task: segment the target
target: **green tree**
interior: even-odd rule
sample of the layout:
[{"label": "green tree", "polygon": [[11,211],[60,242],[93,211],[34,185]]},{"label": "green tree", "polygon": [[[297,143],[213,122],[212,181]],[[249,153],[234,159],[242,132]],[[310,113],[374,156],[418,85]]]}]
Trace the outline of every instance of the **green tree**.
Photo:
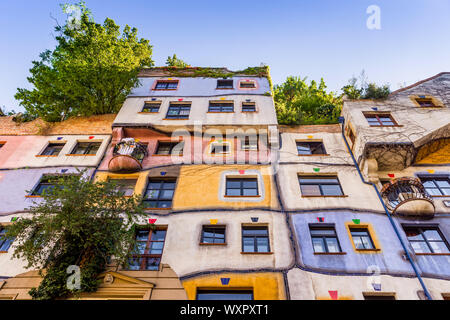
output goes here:
[{"label": "green tree", "polygon": [[167,66],[184,68],[189,66],[191,66],[187,64],[187,63],[182,60],[178,58],[177,57],[174,53],[172,57],[169,56],[166,61],[166,64]]},{"label": "green tree", "polygon": [[355,77],[353,77],[349,80],[347,85],[341,88],[344,94],[350,99],[385,99],[390,93],[390,85],[386,84],[379,86],[373,82],[368,82],[367,78],[363,69],[358,79]]},{"label": "green tree", "polygon": [[[54,179],[55,187],[45,190],[42,201],[30,207],[30,214],[13,223],[7,230],[6,237],[14,240],[14,250],[13,257],[23,259],[28,263],[26,267],[40,270],[43,279],[38,287],[31,290],[30,295],[35,299],[43,300],[64,297],[81,292],[94,292],[98,286],[97,276],[104,270],[112,256],[117,264],[127,264],[127,260],[135,242],[134,237],[136,224],[144,212],[137,197],[125,197],[112,182],[93,182],[85,177],[85,170],[77,173]],[[72,290],[67,287],[67,268],[71,265],[80,266],[81,276],[81,288]]]},{"label": "green tree", "polygon": [[137,75],[140,69],[145,66],[152,66],[152,47],[147,40],[137,38],[137,29],[126,25],[120,34],[120,28],[112,19],[106,18],[103,25],[94,22],[88,9],[81,1],[77,6],[82,14],[75,24],[68,22],[63,26],[55,26],[57,46],[53,51],[47,50],[40,54],[40,60],[32,62],[33,66],[30,70],[31,75],[27,79],[35,87],[31,90],[19,88],[15,97],[29,114],[39,116],[48,121],[60,121],[72,116],[113,113],[119,110],[125,98],[138,83]]},{"label": "green tree", "polygon": [[308,85],[305,78],[289,76],[281,85],[274,86],[274,99],[279,123],[291,125],[298,124],[316,124],[337,123],[337,119],[340,113],[342,102],[339,96],[336,96],[334,92],[327,92],[325,83],[322,78],[318,85],[313,79]]}]

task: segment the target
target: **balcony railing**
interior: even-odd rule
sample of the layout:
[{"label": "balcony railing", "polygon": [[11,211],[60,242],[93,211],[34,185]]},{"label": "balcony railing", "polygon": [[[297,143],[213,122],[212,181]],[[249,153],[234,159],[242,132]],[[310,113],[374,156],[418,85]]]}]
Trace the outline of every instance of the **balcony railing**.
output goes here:
[{"label": "balcony railing", "polygon": [[387,207],[392,213],[411,216],[433,216],[435,211],[433,199],[427,192],[419,179],[407,177],[401,177],[403,178],[394,179],[383,186],[381,193]]},{"label": "balcony railing", "polygon": [[148,154],[146,146],[137,142],[136,142],[134,138],[123,138],[114,148],[113,153],[113,157],[109,162],[108,167],[110,171],[117,172],[133,172],[138,171],[142,169],[142,161]]}]

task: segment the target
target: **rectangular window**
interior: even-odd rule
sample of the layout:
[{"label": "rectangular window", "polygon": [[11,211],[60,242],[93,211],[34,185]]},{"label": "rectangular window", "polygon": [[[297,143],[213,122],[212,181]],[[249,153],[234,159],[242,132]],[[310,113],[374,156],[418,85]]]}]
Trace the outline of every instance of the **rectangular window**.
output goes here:
[{"label": "rectangular window", "polygon": [[188,119],[189,117],[191,105],[189,104],[172,104],[172,102],[169,106],[168,112],[166,116],[166,119]]},{"label": "rectangular window", "polygon": [[159,111],[161,105],[161,101],[157,101],[153,102],[154,101],[149,101],[144,103],[144,106],[141,112],[154,113],[160,112]]},{"label": "rectangular window", "polygon": [[395,295],[389,294],[378,295],[370,294],[363,293],[364,299],[365,300],[396,300]]},{"label": "rectangular window", "polygon": [[143,203],[146,208],[157,209],[167,209],[172,207],[172,201],[174,194],[176,182],[176,179],[150,179],[145,193]]},{"label": "rectangular window", "polygon": [[176,90],[178,86],[178,80],[158,80],[154,89],[155,90]]},{"label": "rectangular window", "polygon": [[340,245],[336,233],[334,226],[327,227],[321,226],[310,226],[310,231],[313,247],[315,253],[336,253],[341,252]]},{"label": "rectangular window", "polygon": [[364,114],[370,126],[396,126],[397,124],[393,118],[389,113],[379,113],[377,114],[371,113],[369,114]]},{"label": "rectangular window", "polygon": [[96,155],[97,152],[100,147],[101,143],[102,142],[78,142],[75,147],[71,153],[71,154],[90,155]]},{"label": "rectangular window", "polygon": [[132,196],[134,192],[134,190],[137,180],[135,179],[109,179],[109,181],[114,183],[116,186],[116,190],[123,193],[123,196]]},{"label": "rectangular window", "polygon": [[247,80],[241,80],[240,83],[240,88],[256,88],[256,84],[255,81]]},{"label": "rectangular window", "polygon": [[243,102],[242,105],[242,112],[256,112],[256,103],[254,102]]},{"label": "rectangular window", "polygon": [[257,178],[226,178],[226,196],[239,196],[243,197],[250,196],[259,196],[258,189],[258,185]]},{"label": "rectangular window", "polygon": [[268,229],[267,227],[242,227],[242,252],[252,252],[254,253],[259,252],[270,252],[269,240]]},{"label": "rectangular window", "polygon": [[33,196],[42,196],[43,192],[47,190],[52,190],[57,185],[59,177],[60,178],[65,176],[62,175],[60,176],[57,175],[53,176],[43,176],[38,184],[34,189],[31,194]]},{"label": "rectangular window", "polygon": [[258,137],[256,136],[245,136],[241,141],[241,149],[244,150],[258,150]]},{"label": "rectangular window", "polygon": [[197,290],[197,295],[196,299],[199,300],[253,300],[253,291],[249,290]]},{"label": "rectangular window", "polygon": [[373,242],[370,236],[370,234],[367,228],[350,228],[350,232],[356,249],[368,250],[372,250],[375,249]]},{"label": "rectangular window", "polygon": [[215,143],[211,145],[211,149],[210,153],[213,154],[226,154],[230,152],[230,148],[229,144],[226,143],[224,144]]},{"label": "rectangular window", "polygon": [[141,230],[137,231],[136,238],[136,242],[135,253],[129,260],[129,270],[149,270],[158,271],[161,260],[162,255],[164,246],[166,234],[166,230],[161,228],[157,228],[156,230]]},{"label": "rectangular window", "polygon": [[178,145],[178,142],[158,142],[158,146],[156,152],[156,154],[161,155],[171,155],[174,148],[174,147]]},{"label": "rectangular window", "polygon": [[436,106],[431,98],[417,98],[416,100],[420,107],[436,107]]},{"label": "rectangular window", "polygon": [[14,240],[12,239],[6,239],[5,234],[6,236],[6,228],[2,227],[0,227],[0,252],[7,252],[9,249]]},{"label": "rectangular window", "polygon": [[41,155],[45,155],[50,156],[50,155],[55,156],[59,155],[60,152],[63,148],[65,144],[66,143],[49,143],[42,153],[41,154]]},{"label": "rectangular window", "polygon": [[404,226],[404,230],[409,241],[414,250],[415,253],[450,253],[448,244],[445,240],[440,231],[438,227],[414,226]]},{"label": "rectangular window", "polygon": [[234,102],[232,101],[222,101],[220,102],[210,101],[209,104],[208,112],[220,112],[225,113],[230,112],[234,112]]},{"label": "rectangular window", "polygon": [[296,143],[297,147],[298,155],[315,155],[313,154],[321,155],[325,155],[326,151],[322,142],[309,142],[297,141]]},{"label": "rectangular window", "polygon": [[225,226],[203,226],[202,230],[201,243],[204,244],[225,244],[226,242],[225,233],[226,235],[226,230]]},{"label": "rectangular window", "polygon": [[329,176],[299,176],[299,180],[302,196],[342,196],[343,192],[337,177]]},{"label": "rectangular window", "polygon": [[427,192],[432,196],[449,196],[450,194],[450,181],[449,177],[442,176],[440,177],[436,176],[438,177],[419,177]]},{"label": "rectangular window", "polygon": [[217,80],[217,89],[233,89],[233,80]]}]

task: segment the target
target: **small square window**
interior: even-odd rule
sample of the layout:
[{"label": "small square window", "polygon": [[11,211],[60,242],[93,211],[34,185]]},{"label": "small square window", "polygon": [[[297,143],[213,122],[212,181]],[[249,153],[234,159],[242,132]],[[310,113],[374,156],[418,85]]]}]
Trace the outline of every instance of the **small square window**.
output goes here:
[{"label": "small square window", "polygon": [[102,142],[78,142],[75,147],[71,153],[71,154],[90,155],[95,155],[100,147],[101,143]]},{"label": "small square window", "polygon": [[40,154],[42,155],[53,156],[57,156],[63,148],[65,144],[66,143],[49,143],[42,153]]},{"label": "small square window", "polygon": [[226,230],[225,226],[203,226],[202,230],[201,243],[204,244],[225,244],[226,242]]},{"label": "small square window", "polygon": [[169,106],[168,113],[167,111],[166,119],[189,119],[190,110],[191,106],[190,104],[177,104],[171,103]]},{"label": "small square window", "polygon": [[208,112],[220,112],[224,113],[229,112],[234,112],[234,102],[232,101],[210,101],[209,104]]},{"label": "small square window", "polygon": [[450,253],[448,244],[441,232],[437,226],[403,226],[404,230],[409,241],[414,250],[415,253]]},{"label": "small square window", "polygon": [[241,139],[241,149],[244,150],[258,150],[258,137],[256,136],[245,136],[245,137]]},{"label": "small square window", "polygon": [[450,196],[450,178],[446,176],[428,176],[426,177],[419,177],[428,194],[432,196]]},{"label": "small square window", "polygon": [[322,142],[308,142],[298,141],[297,143],[296,141],[298,155],[325,155],[326,151]]},{"label": "small square window", "polygon": [[114,183],[116,186],[116,190],[124,194],[122,195],[124,196],[131,196],[134,194],[134,190],[137,180],[135,179],[109,179],[109,181]]},{"label": "small square window", "polygon": [[342,196],[343,194],[338,178],[335,176],[299,176],[299,180],[302,196]]},{"label": "small square window", "polygon": [[230,151],[230,145],[227,143],[214,143],[211,145],[211,149],[210,153],[213,154],[228,154]]},{"label": "small square window", "polygon": [[158,271],[160,264],[164,247],[167,230],[163,228],[156,228],[156,230],[148,230],[142,229],[137,231],[136,236],[136,242],[135,253],[129,259],[129,270],[149,270]]},{"label": "small square window", "polygon": [[217,80],[217,89],[233,89],[233,80],[227,80],[223,79],[225,80]]},{"label": "small square window", "polygon": [[239,83],[239,87],[243,89],[255,89],[256,87],[256,82],[252,80],[241,80]]},{"label": "small square window", "polygon": [[257,178],[226,178],[226,196],[237,197],[255,196],[259,196],[258,185]]},{"label": "small square window", "polygon": [[153,209],[170,209],[172,206],[172,202],[175,190],[176,183],[176,179],[153,179],[149,179],[146,191],[144,197],[143,203],[146,208]]},{"label": "small square window", "polygon": [[250,252],[254,253],[265,252],[270,252],[269,235],[267,227],[242,227],[242,252]]},{"label": "small square window", "polygon": [[256,103],[254,102],[243,102],[242,105],[242,112],[256,112]]},{"label": "small square window", "polygon": [[58,179],[63,177],[64,179],[65,175],[53,175],[51,176],[43,176],[40,180],[38,184],[31,193],[30,195],[35,196],[42,196],[46,191],[47,190],[51,190],[57,186],[58,184]]},{"label": "small square window", "polygon": [[310,226],[310,231],[313,248],[315,253],[337,253],[341,252],[340,245],[336,233],[335,228],[331,226],[330,227],[316,226]]},{"label": "small square window", "polygon": [[417,103],[421,106],[420,107],[428,108],[426,107],[437,107],[434,103],[432,99],[430,98],[418,98],[416,99]]},{"label": "small square window", "polygon": [[178,86],[178,80],[158,80],[154,88],[154,90],[176,90]]},{"label": "small square window", "polygon": [[[155,154],[162,155],[170,155],[173,153],[174,149],[180,142],[158,142],[158,146]],[[179,153],[182,153],[182,146],[181,149],[180,148],[176,148],[180,150],[175,150],[176,151],[174,152],[179,151]],[[181,154],[177,154],[175,155],[179,155]]]},{"label": "small square window", "polygon": [[161,105],[161,101],[157,101],[153,102],[153,101],[151,102],[146,102],[145,101],[144,106],[141,112],[150,113],[158,113]]},{"label": "small square window", "polygon": [[356,249],[361,250],[371,250],[375,249],[373,242],[368,229],[366,228],[352,228],[351,226],[350,231],[351,235]]},{"label": "small square window", "polygon": [[378,126],[382,127],[387,126],[396,126],[397,124],[393,118],[389,113],[365,113],[364,115],[366,118],[370,126]]}]

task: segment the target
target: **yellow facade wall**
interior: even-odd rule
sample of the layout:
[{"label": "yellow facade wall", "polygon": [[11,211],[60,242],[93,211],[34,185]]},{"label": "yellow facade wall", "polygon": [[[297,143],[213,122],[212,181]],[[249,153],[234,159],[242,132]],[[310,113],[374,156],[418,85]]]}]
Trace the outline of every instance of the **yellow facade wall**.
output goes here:
[{"label": "yellow facade wall", "polygon": [[[183,281],[182,283],[185,289],[189,300],[196,300],[197,289],[218,290],[238,290],[253,289],[254,300],[285,300],[286,298],[283,278],[282,273],[247,273],[243,274],[229,273],[225,273],[221,274],[215,274],[187,280]],[[221,278],[230,278],[228,285],[222,285]]]}]

